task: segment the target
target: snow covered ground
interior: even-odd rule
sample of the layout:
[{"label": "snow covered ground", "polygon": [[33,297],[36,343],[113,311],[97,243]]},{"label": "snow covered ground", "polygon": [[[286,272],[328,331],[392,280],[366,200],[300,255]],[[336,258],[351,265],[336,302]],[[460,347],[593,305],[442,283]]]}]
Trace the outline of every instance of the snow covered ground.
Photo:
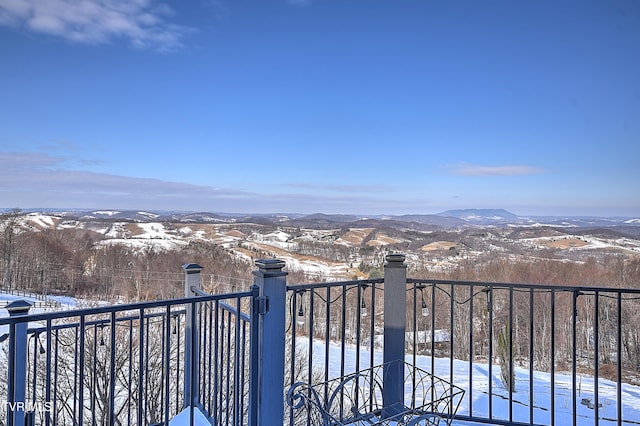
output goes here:
[{"label": "snow covered ground", "polygon": [[[552,383],[554,387],[555,411],[555,424],[562,425],[572,424],[574,405],[572,398],[572,378],[570,373],[556,373],[553,378],[547,373],[534,371],[532,377],[527,368],[516,368],[516,392],[512,394],[512,409],[513,421],[530,423],[530,402],[534,403],[533,423],[551,425],[551,407]],[[500,381],[500,365],[493,365],[491,377],[487,363],[469,363],[465,361],[453,360],[453,377],[450,377],[450,364],[448,358],[434,358],[434,372],[436,376],[452,382],[466,391],[457,414],[489,418],[489,384],[491,380],[493,397],[491,399],[493,419],[509,420],[509,394]],[[595,392],[593,376],[579,374],[576,380],[578,386],[575,404],[577,425],[595,425],[595,410],[587,405],[587,401],[591,401],[591,406],[595,405]],[[617,425],[617,382],[600,378],[598,381],[599,425]],[[623,425],[640,425],[640,387],[623,383],[620,399]],[[329,348],[329,379],[340,377],[341,360],[341,348],[339,343],[330,343]],[[313,355],[313,367],[322,369],[324,365],[325,343],[320,341],[314,341]],[[351,347],[346,349],[344,361],[345,371],[355,371],[357,348]],[[427,356],[417,356],[416,363],[417,367],[429,372],[431,368],[431,358]],[[369,350],[360,350],[360,369],[367,369],[370,357]],[[382,364],[382,352],[377,350],[374,354],[374,365]],[[412,356],[407,355],[405,362],[412,363]],[[308,351],[303,342],[298,350]],[[530,395],[530,381],[533,381],[533,393]]]},{"label": "snow covered ground", "polygon": [[[29,314],[36,314],[57,311],[74,309],[102,304],[106,304],[108,302],[92,302],[79,300],[75,298],[67,296],[53,296],[31,295],[0,293],[0,319],[9,316],[6,306],[16,300],[24,300],[31,303],[33,307],[29,310]],[[9,332],[9,325],[0,325],[0,336]],[[31,322],[29,327],[38,327],[44,325]]]}]

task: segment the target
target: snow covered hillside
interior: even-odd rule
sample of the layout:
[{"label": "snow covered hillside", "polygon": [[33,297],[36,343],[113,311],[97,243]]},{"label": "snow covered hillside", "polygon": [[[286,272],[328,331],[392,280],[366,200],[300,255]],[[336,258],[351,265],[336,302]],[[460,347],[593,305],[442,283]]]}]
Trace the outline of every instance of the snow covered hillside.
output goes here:
[{"label": "snow covered hillside", "polygon": [[570,221],[549,223],[529,220],[494,224],[470,225],[450,227],[420,223],[420,217],[386,218],[336,218],[325,215],[313,215],[303,219],[294,217],[260,218],[253,217],[216,220],[203,216],[165,216],[137,211],[133,216],[114,211],[103,211],[78,217],[61,214],[27,213],[20,217],[22,231],[71,230],[92,232],[97,238],[96,247],[118,245],[123,245],[138,252],[177,250],[192,243],[206,242],[217,245],[250,263],[255,259],[276,257],[286,261],[290,270],[297,270],[319,279],[339,279],[366,278],[370,272],[360,269],[361,265],[379,265],[387,252],[401,252],[406,254],[408,264],[435,271],[446,271],[475,259],[481,262],[503,257],[508,260],[529,262],[539,258],[548,259],[551,253],[554,258],[581,262],[592,256],[601,256],[609,254],[640,258],[640,228],[634,220],[618,221],[606,227],[599,222],[582,220],[585,227],[579,227]]}]

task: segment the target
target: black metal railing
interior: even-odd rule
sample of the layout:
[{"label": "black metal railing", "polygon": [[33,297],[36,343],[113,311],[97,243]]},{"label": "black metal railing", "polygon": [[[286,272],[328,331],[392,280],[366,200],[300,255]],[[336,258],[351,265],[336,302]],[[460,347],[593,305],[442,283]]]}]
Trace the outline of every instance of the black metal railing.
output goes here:
[{"label": "black metal railing", "polygon": [[[217,424],[248,424],[249,374],[249,369],[251,361],[250,352],[251,345],[250,336],[251,318],[249,313],[251,305],[250,300],[256,295],[253,293],[244,293],[230,299],[201,302],[198,321],[200,325],[199,362],[196,372],[199,389],[198,400],[204,409]],[[206,292],[196,291],[200,297],[210,297]]]},{"label": "black metal railing", "polygon": [[[309,384],[328,383],[333,379],[344,377],[375,365],[376,349],[380,349],[380,342],[375,342],[375,337],[380,330],[376,326],[382,327],[381,308],[383,280],[351,281],[297,285],[288,286],[288,322],[289,350],[287,350],[287,386],[292,387],[301,381]],[[299,419],[300,414],[289,406],[288,415],[289,424],[307,424]],[[327,384],[321,392],[323,398],[328,399],[330,390]],[[349,349],[354,347],[359,348],[356,352]]]},{"label": "black metal railing", "polygon": [[[465,389],[465,395],[453,419],[491,424],[562,425],[601,424],[640,425],[640,417],[625,413],[635,409],[633,400],[625,402],[624,386],[640,383],[640,332],[638,325],[640,306],[640,289],[627,289],[414,279],[406,278],[406,305],[393,307],[402,310],[405,317],[405,360],[411,365]],[[322,399],[327,397],[329,389],[321,390],[323,384],[373,367],[384,362],[385,304],[386,293],[384,279],[320,284],[288,285],[289,313],[288,325],[291,331],[288,387],[304,382],[312,386]],[[305,424],[304,413],[291,406],[289,410],[289,424]],[[415,404],[415,397],[404,404]]]},{"label": "black metal railing", "polygon": [[[640,289],[621,289],[601,287],[586,287],[407,279],[407,285],[413,288],[414,302],[408,309],[409,323],[413,330],[409,343],[413,363],[429,360],[431,371],[437,370],[437,359],[448,359],[448,376],[454,383],[466,383],[466,404],[458,418],[497,424],[600,424],[639,424],[640,418],[623,416],[624,398],[623,383],[637,383],[640,370],[640,346],[637,320],[631,321],[640,311]],[[543,376],[542,381],[536,381],[536,376]]]},{"label": "black metal railing", "polygon": [[[123,425],[166,424],[186,407],[197,407],[199,412],[189,411],[184,416],[200,415],[215,420],[217,424],[247,424],[248,404],[248,361],[250,357],[249,317],[241,312],[253,296],[252,292],[239,293],[126,305],[102,307],[72,311],[15,316],[0,319],[0,327],[7,329],[1,362],[9,379],[0,385],[0,400],[7,401],[7,410],[0,412],[1,424],[75,424]],[[200,350],[185,347],[189,340],[200,342]]]},{"label": "black metal railing", "polygon": [[7,409],[0,411],[0,424],[124,424],[128,425],[165,424],[179,415],[192,425],[196,416],[216,425],[279,424],[312,425],[319,418],[324,422],[365,421],[376,424],[467,421],[490,424],[541,425],[640,425],[640,414],[634,405],[640,398],[640,289],[626,289],[415,279],[407,278],[403,255],[389,255],[383,279],[287,285],[283,261],[272,259],[258,261],[254,284],[247,292],[209,295],[198,287],[199,265],[185,264],[185,299],[100,307],[64,312],[27,314],[28,304],[9,304],[10,317],[0,319],[0,371],[8,380],[0,380],[0,400],[7,400]]}]

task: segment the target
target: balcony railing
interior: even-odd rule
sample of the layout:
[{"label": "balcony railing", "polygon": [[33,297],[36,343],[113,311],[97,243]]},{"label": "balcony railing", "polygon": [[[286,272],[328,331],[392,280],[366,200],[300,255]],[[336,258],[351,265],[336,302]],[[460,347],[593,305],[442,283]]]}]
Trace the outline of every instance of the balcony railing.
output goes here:
[{"label": "balcony railing", "polygon": [[210,296],[199,289],[199,265],[185,264],[185,299],[50,313],[28,313],[28,303],[9,304],[10,317],[0,319],[0,367],[7,380],[0,382],[0,400],[7,400],[7,409],[0,412],[0,424],[121,424],[125,425],[168,424],[177,417],[189,424],[243,425],[388,424],[432,424],[462,421],[510,425],[640,425],[640,330],[640,290],[414,279],[407,278],[403,255],[388,255],[384,279],[287,285],[283,262],[271,259],[257,262],[254,285],[245,292]]},{"label": "balcony railing", "polygon": [[0,320],[4,340],[0,361],[6,381],[0,381],[0,399],[7,404],[0,413],[0,424],[15,425],[31,424],[54,425],[87,424],[107,425],[111,424],[134,425],[167,424],[186,407],[195,409],[185,411],[182,416],[217,420],[219,424],[247,424],[248,367],[251,349],[250,330],[250,316],[245,313],[255,295],[251,291],[219,295],[197,295],[199,266],[191,264],[185,266],[185,288],[188,298],[165,301],[108,306],[72,311],[24,315],[31,307],[25,302],[7,305],[12,316]]}]

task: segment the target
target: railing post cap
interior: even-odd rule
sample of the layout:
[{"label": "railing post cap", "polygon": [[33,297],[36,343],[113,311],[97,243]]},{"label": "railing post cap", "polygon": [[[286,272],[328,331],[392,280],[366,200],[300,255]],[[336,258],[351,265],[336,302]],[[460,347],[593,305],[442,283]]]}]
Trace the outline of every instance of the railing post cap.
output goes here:
[{"label": "railing post cap", "polygon": [[276,259],[260,259],[255,261],[255,264],[259,269],[272,271],[276,270],[280,270],[285,267],[286,263],[282,260]]},{"label": "railing post cap", "polygon": [[182,265],[182,269],[187,273],[189,274],[193,273],[197,273],[201,272],[204,268],[200,265],[195,263],[187,263]]},{"label": "railing post cap", "polygon": [[389,263],[404,263],[406,256],[403,254],[397,253],[393,253],[395,254],[388,254],[386,257],[386,261]]},{"label": "railing post cap", "polygon": [[31,302],[24,300],[15,300],[9,304],[5,307],[11,316],[25,314],[30,310],[33,305]]}]

